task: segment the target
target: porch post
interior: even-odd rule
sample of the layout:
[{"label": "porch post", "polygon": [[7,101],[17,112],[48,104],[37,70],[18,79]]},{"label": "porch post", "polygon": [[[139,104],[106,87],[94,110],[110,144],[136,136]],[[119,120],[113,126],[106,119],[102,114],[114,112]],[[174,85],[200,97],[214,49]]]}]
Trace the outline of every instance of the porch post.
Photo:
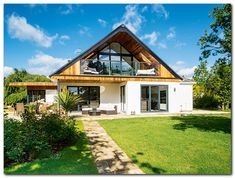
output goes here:
[{"label": "porch post", "polygon": [[[57,83],[57,93],[59,97],[61,91],[60,80],[58,78]],[[58,100],[58,107],[57,105],[59,112],[60,115],[60,100]]]}]

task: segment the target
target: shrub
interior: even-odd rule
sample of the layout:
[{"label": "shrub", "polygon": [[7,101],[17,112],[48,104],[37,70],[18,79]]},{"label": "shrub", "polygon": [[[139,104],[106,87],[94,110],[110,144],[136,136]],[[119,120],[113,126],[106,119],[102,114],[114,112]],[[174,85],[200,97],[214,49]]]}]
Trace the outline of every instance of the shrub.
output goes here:
[{"label": "shrub", "polygon": [[29,113],[26,109],[26,113],[21,116],[22,120],[21,122],[17,120],[11,119],[4,119],[4,159],[6,164],[13,162],[21,162],[30,161],[34,159],[47,157],[54,151],[62,148],[68,145],[76,140],[77,133],[75,127],[75,121],[68,118],[62,118],[57,114],[44,114],[40,118],[33,113]]},{"label": "shrub", "polygon": [[74,120],[67,118],[61,118],[59,114],[43,114],[41,120],[42,128],[46,133],[49,144],[53,146],[61,146],[70,144],[70,143],[76,139],[75,123]]},{"label": "shrub", "polygon": [[210,109],[217,109],[219,107],[219,103],[217,98],[215,96],[211,95],[202,95],[204,96],[199,96],[194,98],[194,106],[195,108]]}]

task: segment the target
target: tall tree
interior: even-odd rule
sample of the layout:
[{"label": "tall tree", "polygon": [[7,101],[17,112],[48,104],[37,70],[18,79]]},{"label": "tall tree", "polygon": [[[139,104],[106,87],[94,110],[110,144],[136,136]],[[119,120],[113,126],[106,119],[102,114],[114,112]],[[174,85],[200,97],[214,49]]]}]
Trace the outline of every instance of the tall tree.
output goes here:
[{"label": "tall tree", "polygon": [[209,72],[207,68],[207,61],[205,60],[200,60],[200,62],[198,66],[194,71],[194,73],[193,80],[197,82],[197,84],[201,86],[205,86],[209,75]]},{"label": "tall tree", "polygon": [[207,58],[212,55],[216,56],[220,55],[220,58],[223,59],[227,60],[231,60],[232,42],[232,33],[231,10],[231,6],[230,4],[226,4],[222,7],[215,7],[212,13],[209,14],[209,16],[214,18],[215,20],[210,26],[211,30],[210,34],[206,31],[204,35],[199,39],[199,43],[201,47],[202,53],[202,58],[206,59]]},{"label": "tall tree", "polygon": [[217,98],[220,104],[223,109],[227,109],[231,101],[231,65],[232,37],[231,6],[230,4],[226,4],[221,7],[215,7],[212,13],[209,14],[209,16],[214,18],[215,21],[210,25],[210,34],[207,30],[205,33],[199,40],[199,44],[202,52],[200,58],[201,66],[199,65],[202,69],[204,64],[210,56],[214,56],[218,58],[217,59],[210,72],[207,78],[200,78],[204,75],[199,75],[200,67],[195,71],[195,75],[194,79],[198,82],[205,82],[205,88],[208,93],[213,96]]}]

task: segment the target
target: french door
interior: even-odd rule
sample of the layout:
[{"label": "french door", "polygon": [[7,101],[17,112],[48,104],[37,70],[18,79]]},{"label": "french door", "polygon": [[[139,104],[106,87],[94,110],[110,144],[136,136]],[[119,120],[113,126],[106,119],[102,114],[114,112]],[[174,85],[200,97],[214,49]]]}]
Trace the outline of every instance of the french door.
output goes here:
[{"label": "french door", "polygon": [[167,86],[141,86],[141,112],[149,112],[166,111],[167,109]]}]

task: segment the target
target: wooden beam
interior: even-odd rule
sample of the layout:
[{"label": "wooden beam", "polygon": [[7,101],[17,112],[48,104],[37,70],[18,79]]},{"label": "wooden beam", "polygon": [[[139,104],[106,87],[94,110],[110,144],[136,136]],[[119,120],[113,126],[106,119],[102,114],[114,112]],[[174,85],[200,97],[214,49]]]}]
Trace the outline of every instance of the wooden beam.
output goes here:
[{"label": "wooden beam", "polygon": [[64,80],[69,81],[79,81],[96,82],[116,82],[133,81],[145,81],[162,82],[179,82],[182,80],[175,78],[164,78],[151,76],[147,77],[140,76],[132,77],[125,77],[105,76],[100,76],[82,75],[55,75],[50,78],[57,79],[61,80],[62,83]]},{"label": "wooden beam", "polygon": [[19,87],[34,87],[39,86],[50,87],[57,86],[57,85],[56,83],[48,82],[12,82],[8,85],[10,86]]}]

